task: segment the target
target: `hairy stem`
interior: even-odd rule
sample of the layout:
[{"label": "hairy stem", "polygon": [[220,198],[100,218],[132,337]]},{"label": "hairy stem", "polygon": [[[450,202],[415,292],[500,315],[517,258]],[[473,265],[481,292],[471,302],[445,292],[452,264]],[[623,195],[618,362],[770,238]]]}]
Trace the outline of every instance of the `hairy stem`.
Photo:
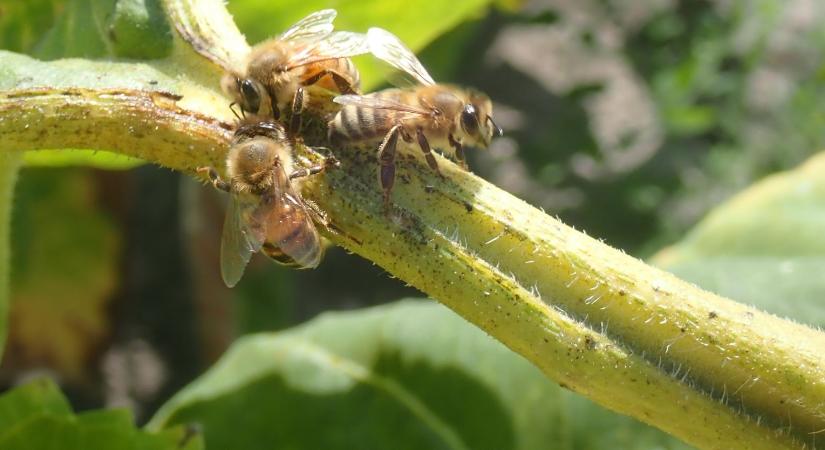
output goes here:
[{"label": "hairy stem", "polygon": [[105,150],[109,149],[148,160],[170,168],[194,174],[197,167],[206,165],[221,166],[225,157],[225,150],[231,136],[231,125],[193,111],[180,108],[176,103],[177,97],[168,93],[121,89],[111,90],[67,89],[54,90],[46,88],[13,91],[0,93],[0,133],[3,150],[10,151],[81,148]]}]

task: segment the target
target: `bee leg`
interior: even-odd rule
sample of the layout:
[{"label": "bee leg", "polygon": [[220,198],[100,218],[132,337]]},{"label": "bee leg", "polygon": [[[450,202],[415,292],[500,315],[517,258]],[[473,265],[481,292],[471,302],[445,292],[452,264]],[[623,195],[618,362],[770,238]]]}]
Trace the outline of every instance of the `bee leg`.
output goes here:
[{"label": "bee leg", "polygon": [[300,87],[293,98],[290,122],[290,130],[291,134],[296,135],[299,133],[302,125],[302,115],[304,107],[304,91],[303,87]]},{"label": "bee leg", "polygon": [[326,164],[320,164],[313,166],[309,167],[295,170],[289,175],[289,179],[291,180],[317,174],[322,172],[326,170],[327,166]]},{"label": "bee leg", "polygon": [[350,82],[342,76],[336,72],[330,70],[330,75],[335,83],[337,87],[342,94],[357,94],[356,90],[355,90]]},{"label": "bee leg", "polygon": [[[316,203],[310,200],[303,198],[302,201],[311,218],[314,222],[322,227],[331,234],[348,238],[350,240],[360,245],[363,242],[355,237],[348,234],[343,230],[337,226],[333,222],[329,217],[326,212],[321,209]],[[328,247],[331,244],[325,239],[321,242],[324,248]]]},{"label": "bee leg", "polygon": [[465,170],[469,170],[464,153],[462,144],[454,139],[452,135],[449,135],[448,138],[450,144],[454,149],[455,156],[461,166]]},{"label": "bee leg", "polygon": [[[340,167],[340,162],[332,155],[328,155],[325,159],[323,163],[295,170],[289,175],[289,179],[291,180],[317,174],[325,171],[331,167]],[[318,150],[318,147],[313,149]]]},{"label": "bee leg", "polygon": [[315,152],[322,153],[325,159],[325,165],[329,167],[339,167],[340,163],[333,153],[331,149],[327,147],[318,146],[314,146],[310,148]]},{"label": "bee leg", "polygon": [[337,72],[329,69],[325,69],[320,71],[311,77],[308,78],[302,83],[307,86],[314,84],[324,77],[328,75],[332,78],[341,94],[357,94],[348,80]]},{"label": "bee leg", "polygon": [[276,104],[272,103],[271,105],[270,103],[270,109],[272,113],[272,115],[275,120],[280,120],[281,117],[280,110]]},{"label": "bee leg", "polygon": [[417,140],[420,148],[423,153],[430,168],[434,171],[439,175],[441,175],[437,162],[432,152],[428,141],[426,137],[423,132],[423,130],[420,126],[416,131]]},{"label": "bee leg", "polygon": [[389,211],[390,197],[394,182],[395,176],[395,160],[398,137],[401,131],[401,125],[398,124],[391,128],[378,148],[378,158],[380,163],[379,176],[384,193],[384,205],[385,211]]},{"label": "bee leg", "polygon": [[214,168],[210,167],[200,167],[195,170],[203,176],[208,177],[210,181],[216,189],[221,190],[227,192],[231,192],[231,185],[222,179],[218,173]]},{"label": "bee leg", "polygon": [[304,205],[307,211],[314,222],[321,225],[334,234],[340,234],[340,229],[333,225],[326,214],[315,202],[306,199],[302,199]]}]

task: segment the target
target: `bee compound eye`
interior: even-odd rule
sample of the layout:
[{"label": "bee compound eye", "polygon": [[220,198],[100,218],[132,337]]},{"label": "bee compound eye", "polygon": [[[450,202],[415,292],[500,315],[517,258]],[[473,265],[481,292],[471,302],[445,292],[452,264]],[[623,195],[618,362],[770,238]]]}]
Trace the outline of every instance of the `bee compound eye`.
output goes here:
[{"label": "bee compound eye", "polygon": [[479,125],[477,112],[474,106],[468,103],[464,108],[461,114],[461,120],[462,128],[468,133],[472,135],[477,133]]},{"label": "bee compound eye", "polygon": [[243,109],[254,114],[258,112],[260,108],[261,96],[258,88],[252,80],[248,79],[245,79],[240,82],[240,86],[243,102]]}]

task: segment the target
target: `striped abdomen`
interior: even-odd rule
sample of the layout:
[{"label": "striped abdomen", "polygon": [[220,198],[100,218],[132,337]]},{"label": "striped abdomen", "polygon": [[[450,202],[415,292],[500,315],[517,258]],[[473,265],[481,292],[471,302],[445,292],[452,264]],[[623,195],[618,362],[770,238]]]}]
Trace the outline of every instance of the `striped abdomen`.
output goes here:
[{"label": "striped abdomen", "polygon": [[[305,66],[303,73],[301,75],[301,84],[305,84],[305,80],[310,78],[324,70],[335,72],[347,81],[352,91],[356,92],[360,92],[360,74],[351,59],[347,58],[339,58],[326,60]],[[325,76],[316,82],[315,86],[325,89],[332,92],[344,93],[330,76]]]},{"label": "striped abdomen", "polygon": [[278,173],[283,176],[277,181],[280,188],[272,189],[275,194],[271,197],[263,197],[260,209],[264,216],[259,219],[267,224],[264,239],[263,252],[273,259],[284,264],[294,263],[302,267],[317,267],[323,255],[323,249],[320,236],[306,209],[299,195],[292,191],[284,174]]},{"label": "striped abdomen", "polygon": [[[332,143],[363,142],[381,141],[396,122],[402,117],[403,113],[397,110],[373,108],[351,105],[346,105],[340,110],[329,124],[329,136]],[[393,100],[397,102],[402,102],[412,96],[408,93],[397,89],[389,89],[365,95],[362,97],[372,97]]]},{"label": "striped abdomen", "polygon": [[280,248],[269,242],[265,242],[262,247],[262,252],[267,256],[276,262],[282,265],[295,268],[314,268],[318,266],[323,257],[324,251],[323,246],[311,247],[305,251],[297,258],[288,255]]}]

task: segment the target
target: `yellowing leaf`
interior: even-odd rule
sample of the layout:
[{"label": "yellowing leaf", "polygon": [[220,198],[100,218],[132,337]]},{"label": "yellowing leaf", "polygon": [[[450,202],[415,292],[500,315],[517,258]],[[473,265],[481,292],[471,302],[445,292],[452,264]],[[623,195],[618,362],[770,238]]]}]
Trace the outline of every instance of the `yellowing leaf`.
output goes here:
[{"label": "yellowing leaf", "polygon": [[59,372],[68,380],[79,381],[86,379],[86,362],[109,333],[108,301],[116,284],[120,243],[113,224],[96,207],[94,186],[87,170],[52,170],[26,171],[19,184],[17,207],[13,220],[12,237],[15,261],[12,279],[12,300],[10,312],[10,348],[5,366],[48,367]]}]

